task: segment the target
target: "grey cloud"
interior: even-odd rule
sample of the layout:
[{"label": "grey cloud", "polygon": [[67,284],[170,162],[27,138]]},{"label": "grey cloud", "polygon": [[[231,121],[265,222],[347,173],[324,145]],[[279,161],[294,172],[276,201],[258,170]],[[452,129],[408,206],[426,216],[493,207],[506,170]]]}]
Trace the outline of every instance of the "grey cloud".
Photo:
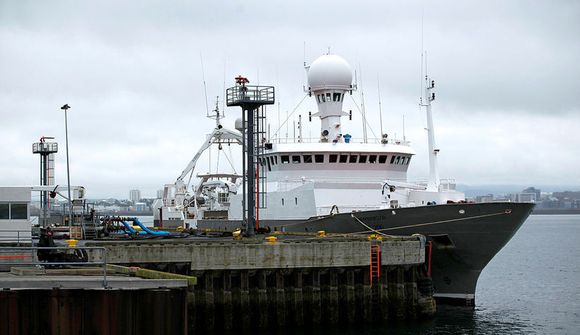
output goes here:
[{"label": "grey cloud", "polygon": [[[401,117],[407,115],[407,134],[422,151],[424,116],[416,110],[420,88],[421,15],[424,19],[424,44],[428,52],[430,73],[437,81],[436,125],[441,126],[440,143],[448,148],[449,156],[443,150],[442,167],[472,180],[488,176],[515,178],[517,166],[496,166],[460,161],[461,152],[472,150],[467,137],[456,140],[445,130],[454,127],[459,134],[465,118],[476,118],[482,126],[471,131],[491,132],[495,124],[481,121],[513,117],[510,121],[524,125],[520,132],[537,132],[530,122],[545,122],[544,117],[553,117],[549,131],[553,133],[558,124],[577,120],[580,86],[580,46],[576,41],[580,26],[580,4],[576,1],[439,1],[411,1],[400,3],[385,1],[181,1],[103,1],[86,2],[64,1],[0,1],[0,132],[8,138],[0,150],[0,183],[28,183],[36,177],[37,162],[30,152],[30,144],[42,135],[56,135],[63,144],[64,132],[60,105],[70,103],[71,151],[76,169],[74,179],[103,194],[131,188],[146,182],[151,191],[174,179],[196,150],[203,135],[210,129],[213,121],[205,119],[206,107],[200,59],[203,55],[209,108],[236,74],[247,75],[253,83],[276,84],[282,117],[294,108],[304,94],[303,45],[306,41],[306,62],[310,62],[330,47],[332,52],[344,56],[357,71],[373,124],[377,123],[377,78],[380,82],[388,132],[402,134]],[[547,146],[530,135],[516,142],[525,149],[498,145],[485,152],[514,155],[513,162],[534,163],[526,156],[527,146],[574,153],[575,134],[562,134],[556,147]],[[529,178],[548,179],[547,164],[530,169]],[[578,163],[569,157],[570,163],[558,168],[558,174],[576,176],[568,167]],[[419,149],[414,174],[424,173],[423,154]],[[317,107],[308,100],[297,113],[304,115]],[[228,109],[226,123],[232,124],[240,111]],[[269,110],[273,127],[277,124],[277,106]],[[355,132],[360,132],[360,121],[346,123]],[[105,162],[125,157],[114,165]],[[466,164],[474,173],[458,168]],[[475,136],[472,140],[483,141],[486,136]],[[352,103],[344,108],[355,109]]]}]

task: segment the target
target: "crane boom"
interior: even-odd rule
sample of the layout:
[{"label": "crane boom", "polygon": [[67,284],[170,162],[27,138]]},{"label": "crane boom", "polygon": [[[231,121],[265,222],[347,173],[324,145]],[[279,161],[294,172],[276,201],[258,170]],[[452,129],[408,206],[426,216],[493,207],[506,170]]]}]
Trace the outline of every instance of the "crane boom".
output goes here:
[{"label": "crane boom", "polygon": [[235,130],[228,129],[218,126],[211,133],[207,135],[206,139],[200,148],[175,182],[176,185],[182,183],[185,177],[195,168],[197,161],[205,150],[207,150],[212,144],[217,143],[221,143],[234,141],[241,145],[243,138],[241,133]]}]

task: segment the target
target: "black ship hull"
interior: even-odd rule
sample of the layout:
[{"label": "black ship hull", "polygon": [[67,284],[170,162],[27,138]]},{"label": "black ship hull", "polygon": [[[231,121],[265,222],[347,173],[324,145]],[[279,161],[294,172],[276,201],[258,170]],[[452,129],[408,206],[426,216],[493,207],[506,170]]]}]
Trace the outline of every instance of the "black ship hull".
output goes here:
[{"label": "black ship hull", "polygon": [[[262,227],[268,226],[273,229],[297,232],[314,232],[322,230],[332,233],[367,233],[371,230],[390,235],[404,235],[421,234],[426,236],[428,240],[433,242],[431,270],[436,298],[439,303],[473,306],[475,302],[475,292],[477,281],[481,272],[491,259],[505,246],[531,213],[535,204],[502,202],[503,203],[482,203],[478,204],[466,203],[376,210],[337,214],[303,220],[266,220],[259,222]],[[198,228],[233,229],[240,226],[240,221],[214,220],[199,220]]]}]

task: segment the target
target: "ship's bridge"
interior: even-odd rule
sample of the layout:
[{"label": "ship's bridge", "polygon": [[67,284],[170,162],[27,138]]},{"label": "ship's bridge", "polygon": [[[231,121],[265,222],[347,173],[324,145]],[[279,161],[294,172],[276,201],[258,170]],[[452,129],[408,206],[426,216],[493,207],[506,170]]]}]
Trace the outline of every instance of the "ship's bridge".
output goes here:
[{"label": "ship's bridge", "polygon": [[411,158],[415,153],[411,147],[400,144],[346,143],[308,143],[272,144],[270,149],[266,149],[259,162],[267,170],[269,182],[299,179],[305,177],[313,181],[349,181],[380,182],[385,179],[398,180],[406,180],[406,174]]}]

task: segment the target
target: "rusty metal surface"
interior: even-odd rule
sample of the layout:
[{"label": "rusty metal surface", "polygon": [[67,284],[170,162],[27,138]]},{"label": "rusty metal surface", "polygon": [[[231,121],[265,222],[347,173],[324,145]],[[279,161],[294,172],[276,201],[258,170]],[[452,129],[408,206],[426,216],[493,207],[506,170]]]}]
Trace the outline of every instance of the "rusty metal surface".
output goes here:
[{"label": "rusty metal surface", "polygon": [[186,316],[186,291],[182,289],[161,289],[130,291],[121,291],[57,290],[47,290],[0,291],[0,334],[62,334],[182,334],[186,333],[187,323]]}]

